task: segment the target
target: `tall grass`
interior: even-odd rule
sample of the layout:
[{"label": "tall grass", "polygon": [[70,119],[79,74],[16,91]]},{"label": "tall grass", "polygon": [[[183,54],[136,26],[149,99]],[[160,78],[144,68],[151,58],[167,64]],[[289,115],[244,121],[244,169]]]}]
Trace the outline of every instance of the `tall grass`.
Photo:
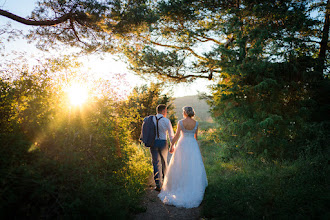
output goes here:
[{"label": "tall grass", "polygon": [[207,218],[216,219],[325,219],[329,219],[330,216],[328,204],[330,204],[329,198],[329,182],[328,173],[329,169],[327,156],[321,154],[311,157],[303,157],[294,161],[267,161],[262,158],[256,158],[251,155],[251,158],[228,158],[223,150],[220,143],[215,142],[211,132],[201,131],[201,147],[209,183],[204,198],[202,215]]},{"label": "tall grass", "polygon": [[[1,181],[0,216],[3,219],[44,219],[63,218],[68,219],[97,218],[95,219],[105,218],[128,219],[140,209],[140,201],[145,186],[144,182],[151,172],[151,168],[149,159],[140,145],[127,145],[122,150],[123,154],[121,159],[113,158],[112,161],[104,160],[101,165],[97,160],[91,158],[86,163],[84,156],[76,152],[71,152],[68,156],[67,160],[57,160],[44,154],[41,150],[29,151],[31,144],[18,135],[5,136],[2,134],[0,138],[2,144],[1,153],[1,162],[0,177]],[[103,158],[108,156],[102,151]],[[15,145],[15,150],[10,147]],[[95,155],[96,158],[101,155]],[[14,150],[15,154],[10,151]]]}]

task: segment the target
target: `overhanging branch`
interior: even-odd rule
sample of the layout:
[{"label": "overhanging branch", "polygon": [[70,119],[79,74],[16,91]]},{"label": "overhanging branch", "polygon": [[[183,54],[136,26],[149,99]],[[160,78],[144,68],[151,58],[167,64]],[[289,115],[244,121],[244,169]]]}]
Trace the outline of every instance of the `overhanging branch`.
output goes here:
[{"label": "overhanging branch", "polygon": [[190,52],[191,54],[200,59],[205,60],[207,61],[208,59],[202,56],[198,55],[195,51],[188,47],[181,47],[173,45],[170,45],[158,43],[151,40],[147,40],[151,43],[158,46],[166,47],[175,49],[180,50],[185,50]]},{"label": "overhanging branch", "polygon": [[[204,41],[204,42],[211,41],[215,42],[215,43],[219,45],[223,44],[219,41],[213,38],[205,36],[199,35],[196,36],[206,39]],[[202,41],[202,40],[196,37],[195,36],[196,39]]]},{"label": "overhanging branch", "polygon": [[169,74],[165,74],[167,77],[176,79],[181,80],[189,78],[204,78],[209,79],[209,78],[208,76],[198,75],[188,75],[176,76]]},{"label": "overhanging branch", "polygon": [[27,19],[16,15],[7,11],[0,9],[0,16],[3,16],[18,22],[26,25],[35,26],[51,26],[56,25],[62,23],[66,21],[72,17],[72,15],[71,13],[65,14],[62,16],[58,18],[56,18],[52,20],[43,20],[39,21]]}]

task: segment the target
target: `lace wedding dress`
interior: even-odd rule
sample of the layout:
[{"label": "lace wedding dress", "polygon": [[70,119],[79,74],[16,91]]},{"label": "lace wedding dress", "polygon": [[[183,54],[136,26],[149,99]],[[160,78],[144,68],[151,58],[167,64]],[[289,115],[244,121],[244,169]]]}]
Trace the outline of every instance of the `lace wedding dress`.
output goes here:
[{"label": "lace wedding dress", "polygon": [[186,130],[183,125],[182,121],[178,121],[181,128],[181,135],[171,159],[164,181],[161,191],[158,196],[165,204],[173,205],[178,207],[191,208],[198,207],[203,199],[205,189],[208,184],[205,169],[199,147],[194,135],[198,125],[197,121],[193,130]]}]

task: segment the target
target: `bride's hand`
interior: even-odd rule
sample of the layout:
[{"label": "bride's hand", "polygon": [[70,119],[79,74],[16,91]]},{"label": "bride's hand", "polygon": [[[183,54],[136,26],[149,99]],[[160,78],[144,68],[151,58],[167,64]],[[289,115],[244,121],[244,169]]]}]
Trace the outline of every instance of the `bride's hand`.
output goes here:
[{"label": "bride's hand", "polygon": [[171,144],[169,152],[172,154],[174,151],[174,146],[172,145]]}]

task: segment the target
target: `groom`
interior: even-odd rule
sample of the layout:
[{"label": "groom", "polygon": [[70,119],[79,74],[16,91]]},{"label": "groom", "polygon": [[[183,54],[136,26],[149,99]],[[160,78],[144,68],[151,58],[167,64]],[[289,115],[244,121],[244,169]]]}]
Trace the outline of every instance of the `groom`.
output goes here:
[{"label": "groom", "polygon": [[159,104],[156,109],[157,113],[156,117],[153,117],[153,120],[156,127],[156,136],[154,146],[150,147],[151,157],[152,155],[152,161],[154,172],[154,178],[156,185],[155,191],[161,191],[161,188],[166,171],[167,167],[167,162],[168,148],[166,134],[167,132],[169,136],[171,142],[173,140],[174,134],[172,126],[170,120],[166,118],[167,114],[167,107],[163,104]]}]

